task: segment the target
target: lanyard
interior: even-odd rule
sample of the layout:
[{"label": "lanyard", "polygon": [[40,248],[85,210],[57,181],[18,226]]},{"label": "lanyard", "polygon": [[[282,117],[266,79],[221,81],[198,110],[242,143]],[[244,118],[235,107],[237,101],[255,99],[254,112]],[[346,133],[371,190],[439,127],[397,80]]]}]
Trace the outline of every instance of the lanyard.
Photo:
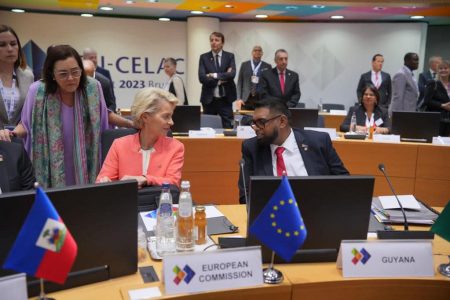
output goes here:
[{"label": "lanyard", "polygon": [[1,79],[0,80],[0,91],[6,107],[7,103],[9,106],[7,109],[8,114],[8,118],[11,118],[12,114],[14,110],[15,97],[16,87],[16,75],[14,71],[13,74],[13,79],[11,91],[11,97],[9,103],[6,100],[6,92],[5,88]]},{"label": "lanyard", "polygon": [[253,61],[254,60],[250,60],[253,72],[253,75],[256,76],[261,65],[262,61],[260,61],[258,65],[255,68]]}]

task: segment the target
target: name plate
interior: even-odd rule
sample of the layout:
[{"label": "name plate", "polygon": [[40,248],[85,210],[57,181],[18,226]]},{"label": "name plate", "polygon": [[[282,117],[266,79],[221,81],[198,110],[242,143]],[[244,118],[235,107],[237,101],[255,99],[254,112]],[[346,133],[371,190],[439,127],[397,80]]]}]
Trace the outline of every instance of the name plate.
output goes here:
[{"label": "name plate", "polygon": [[255,132],[251,126],[238,126],[237,129],[237,137],[239,138],[246,139],[251,138],[256,136]]},{"label": "name plate", "polygon": [[305,130],[311,130],[320,132],[324,132],[329,134],[331,140],[336,140],[338,137],[335,128],[330,128],[312,127],[304,127]]},{"label": "name plate", "polygon": [[347,111],[345,110],[335,110],[331,109],[329,113],[331,115],[338,115],[345,116],[347,115]]},{"label": "name plate", "polygon": [[259,246],[251,247],[228,249],[207,252],[166,255],[163,260],[163,270],[166,294],[187,293],[201,292],[218,290],[239,288],[263,284],[262,265],[261,250]]},{"label": "name plate", "polygon": [[215,138],[215,130],[211,128],[212,129],[210,129],[204,128],[206,129],[198,130],[189,130],[189,137],[192,138]]},{"label": "name plate", "polygon": [[337,262],[337,268],[343,268],[343,277],[427,277],[434,276],[434,269],[432,253],[432,245],[431,241],[415,240],[390,240],[382,241],[378,240],[370,241],[347,241],[343,240],[341,244]]},{"label": "name plate", "polygon": [[400,135],[390,135],[378,134],[374,134],[373,137],[373,141],[376,142],[381,142],[396,143],[400,143]]},{"label": "name plate", "polygon": [[450,137],[443,137],[439,136],[437,137],[433,137],[432,142],[432,144],[439,145],[443,145],[450,146]]}]

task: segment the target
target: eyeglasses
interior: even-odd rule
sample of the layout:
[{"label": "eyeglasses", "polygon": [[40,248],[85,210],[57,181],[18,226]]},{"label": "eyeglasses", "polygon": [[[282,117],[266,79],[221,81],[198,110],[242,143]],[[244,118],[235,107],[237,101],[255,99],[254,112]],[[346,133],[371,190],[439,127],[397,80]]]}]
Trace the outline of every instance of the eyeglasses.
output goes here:
[{"label": "eyeglasses", "polygon": [[261,129],[264,129],[267,123],[273,120],[282,116],[283,115],[278,115],[269,119],[262,119],[252,120],[250,125],[253,127],[255,126]]},{"label": "eyeglasses", "polygon": [[62,80],[66,80],[70,77],[68,76],[72,76],[72,78],[78,78],[81,76],[82,72],[83,71],[79,68],[75,68],[68,71],[64,70],[60,71],[54,73],[55,77]]}]

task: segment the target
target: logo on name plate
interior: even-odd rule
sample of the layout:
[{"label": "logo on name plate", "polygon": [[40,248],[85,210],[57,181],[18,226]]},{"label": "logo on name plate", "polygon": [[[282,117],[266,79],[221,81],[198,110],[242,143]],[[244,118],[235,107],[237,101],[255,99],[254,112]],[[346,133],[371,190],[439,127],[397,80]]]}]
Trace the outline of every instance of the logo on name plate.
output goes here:
[{"label": "logo on name plate", "polygon": [[362,264],[366,264],[368,260],[369,260],[371,256],[369,252],[364,248],[363,248],[359,251],[355,248],[353,248],[352,251],[353,256],[352,263],[357,266],[358,262],[361,262]]},{"label": "logo on name plate", "polygon": [[187,265],[182,269],[178,266],[176,265],[173,269],[173,273],[175,274],[175,278],[173,280],[176,285],[178,285],[184,280],[186,284],[189,284],[195,275],[195,272]]}]

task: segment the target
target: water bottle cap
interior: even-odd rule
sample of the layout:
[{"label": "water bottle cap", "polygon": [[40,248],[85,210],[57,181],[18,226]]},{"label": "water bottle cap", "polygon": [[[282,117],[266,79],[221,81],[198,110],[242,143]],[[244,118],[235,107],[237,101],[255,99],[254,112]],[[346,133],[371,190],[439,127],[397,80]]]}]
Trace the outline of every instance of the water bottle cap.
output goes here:
[{"label": "water bottle cap", "polygon": [[163,189],[169,189],[170,188],[170,184],[168,183],[163,183],[162,186]]},{"label": "water bottle cap", "polygon": [[181,184],[181,188],[190,188],[190,182],[188,181],[182,181]]}]

